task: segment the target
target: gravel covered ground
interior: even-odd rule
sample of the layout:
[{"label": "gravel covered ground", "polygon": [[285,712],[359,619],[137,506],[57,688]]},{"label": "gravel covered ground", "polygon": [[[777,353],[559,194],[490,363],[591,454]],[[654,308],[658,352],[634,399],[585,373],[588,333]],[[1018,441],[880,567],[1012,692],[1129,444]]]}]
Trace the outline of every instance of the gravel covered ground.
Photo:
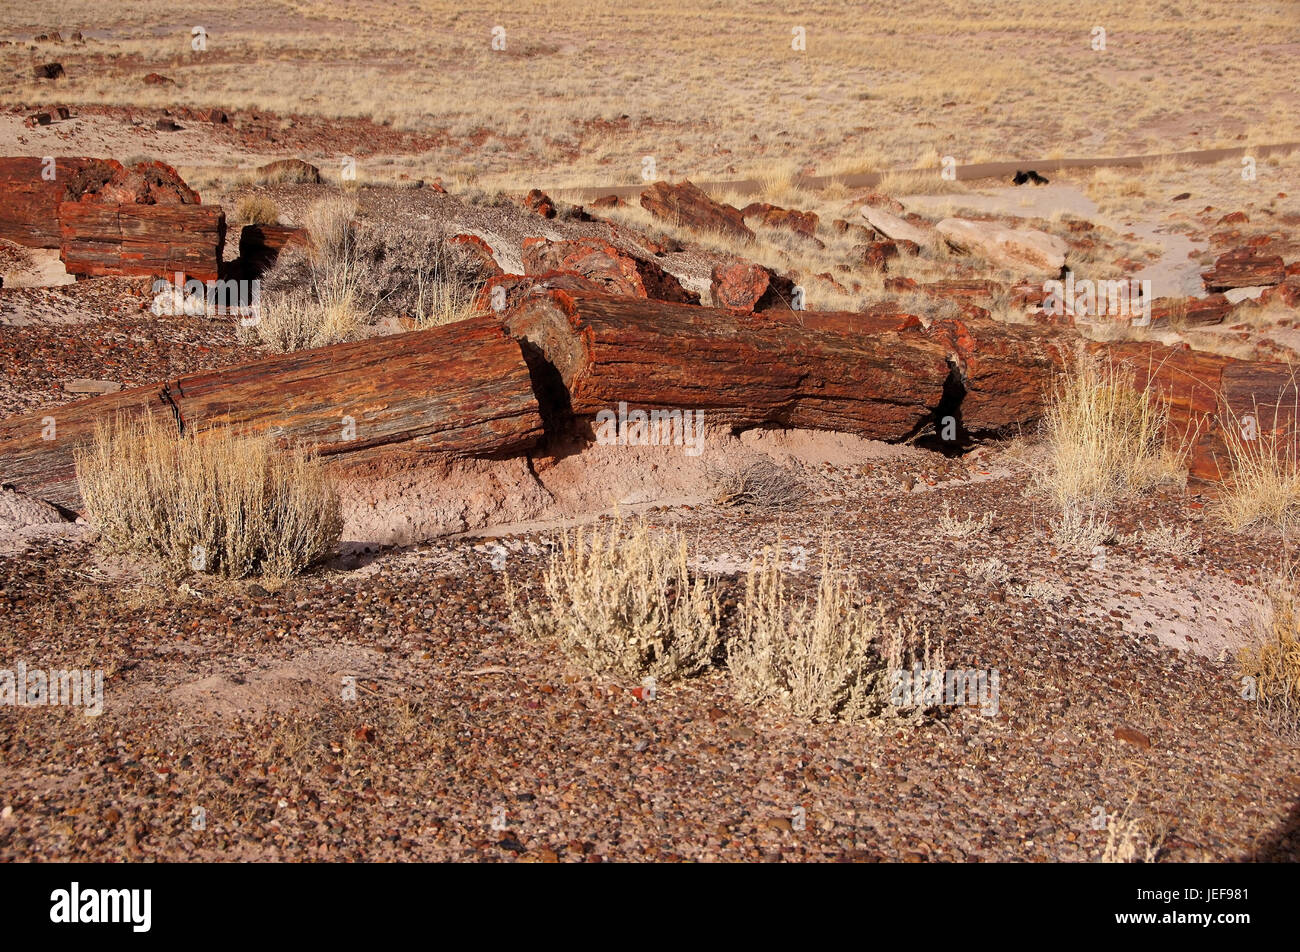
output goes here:
[{"label": "gravel covered ground", "polygon": [[[1232,661],[1161,643],[1182,609],[1199,641],[1225,636],[1214,608],[1251,589],[1274,543],[1228,543],[1206,528],[1199,497],[1178,493],[1154,497],[1123,512],[1129,523],[1190,525],[1205,547],[1184,563],[1134,544],[1113,546],[1103,563],[1057,549],[1023,471],[983,478],[982,456],[937,470],[936,486],[884,464],[869,472],[821,473],[821,485],[841,488],[781,518],[700,508],[650,511],[651,524],[684,527],[702,564],[743,566],[762,543],[802,546],[813,568],[828,539],[889,614],[914,614],[945,646],[950,666],[1000,671],[998,715],[953,706],[863,727],[811,725],[738,704],[724,670],[641,698],[638,685],[593,678],[569,667],[554,647],[511,632],[495,543],[506,549],[505,571],[522,584],[534,579],[547,551],[547,534],[452,540],[384,553],[267,591],[255,583],[191,582],[178,588],[97,553],[84,538],[38,543],[23,557],[0,559],[0,651],[35,667],[104,668],[104,713],[96,719],[72,709],[9,709],[0,714],[3,791],[0,857],[47,860],[209,859],[766,860],[1096,860],[1107,845],[1098,810],[1134,820],[1165,861],[1296,859],[1300,749],[1242,700]],[[997,512],[988,527],[961,540],[935,527],[942,511],[965,516]],[[1178,606],[1167,597],[1170,573],[1190,576],[1204,605]],[[797,588],[814,585],[816,572],[791,569]],[[733,606],[741,576],[720,572]]]},{"label": "gravel covered ground", "polygon": [[95,379],[137,386],[193,372],[241,363],[261,356],[261,349],[237,342],[237,322],[182,315],[159,319],[150,312],[150,279],[99,278],[52,288],[5,289],[0,296],[0,416],[15,416],[79,399],[87,395],[65,391],[64,382],[76,379]]},{"label": "gravel covered ground", "polygon": [[[356,553],[282,587],[199,577],[180,583],[98,550],[85,526],[48,529],[0,546],[0,669],[102,669],[104,709],[98,718],[69,707],[0,707],[0,860],[600,860],[1097,861],[1123,829],[1138,852],[1165,861],[1300,860],[1300,749],[1295,732],[1267,720],[1243,694],[1233,655],[1249,638],[1262,586],[1284,548],[1275,536],[1230,536],[1212,519],[1214,501],[1195,487],[1151,493],[1114,511],[1115,544],[1077,552],[1053,532],[1056,512],[1034,484],[1041,461],[1021,443],[983,446],[959,459],[886,447],[867,464],[793,462],[811,495],[784,513],[701,504],[643,510],[650,524],[684,529],[698,570],[718,578],[732,616],[749,564],[763,546],[779,546],[795,594],[812,593],[827,544],[887,615],[913,617],[954,668],[999,672],[997,711],[959,705],[885,716],[865,726],[811,724],[740,703],[725,669],[654,692],[571,668],[554,644],[527,639],[510,628],[504,579],[535,588],[554,539],[553,525],[497,538],[451,538],[406,549]],[[46,289],[4,289],[0,301],[0,417],[71,401],[62,383],[84,377],[137,384],[246,361],[262,351],[238,342],[233,322],[188,317],[156,318],[147,312],[149,282],[103,279]],[[493,207],[475,209],[463,227],[517,245],[518,217]],[[436,221],[463,205],[424,190],[402,206]],[[556,235],[599,234],[599,224],[547,222]],[[1150,533],[1161,526],[1191,543],[1164,547]]]}]

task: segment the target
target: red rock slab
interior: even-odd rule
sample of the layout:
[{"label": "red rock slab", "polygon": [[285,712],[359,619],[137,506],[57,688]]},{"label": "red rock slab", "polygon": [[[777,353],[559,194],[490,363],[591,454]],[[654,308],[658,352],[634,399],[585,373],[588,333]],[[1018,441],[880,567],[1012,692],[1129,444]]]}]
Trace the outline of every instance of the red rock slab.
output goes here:
[{"label": "red rock slab", "polygon": [[606,293],[650,298],[680,303],[698,303],[698,295],[685,290],[677,279],[653,261],[623,251],[599,239],[589,238],[566,240],[553,240],[542,238],[530,238],[523,241],[521,249],[525,273],[530,275],[561,271],[575,272],[599,284]]},{"label": "red rock slab", "polygon": [[1203,273],[1202,277],[1207,290],[1220,292],[1240,287],[1249,287],[1281,284],[1286,276],[1286,270],[1281,256],[1260,253],[1244,248],[1237,248],[1219,257],[1211,270]]},{"label": "red rock slab", "polygon": [[767,268],[752,262],[737,259],[714,267],[711,273],[711,293],[714,306],[742,313],[776,310],[792,310],[794,282],[779,275]]},{"label": "red rock slab", "polygon": [[755,237],[754,233],[745,223],[741,212],[733,206],[717,202],[688,180],[675,184],[659,181],[640,193],[640,204],[655,217],[674,225],[682,225],[700,231],[713,232],[748,241]]}]

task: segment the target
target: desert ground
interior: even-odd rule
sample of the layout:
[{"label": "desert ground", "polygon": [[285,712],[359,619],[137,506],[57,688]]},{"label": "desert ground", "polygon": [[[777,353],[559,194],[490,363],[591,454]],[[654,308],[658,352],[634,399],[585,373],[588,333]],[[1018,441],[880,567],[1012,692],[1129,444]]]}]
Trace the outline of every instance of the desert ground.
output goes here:
[{"label": "desert ground", "polygon": [[[0,859],[11,861],[376,861],[1289,862],[1300,859],[1300,596],[1291,545],[1300,512],[1296,363],[1300,356],[1300,21],[1293,3],[909,4],[515,5],[507,12],[439,2],[128,4],[67,1],[0,12]],[[18,668],[99,672],[103,710],[23,699],[3,680]],[[625,407],[687,412],[685,438],[660,440],[602,426]],[[257,307],[221,307],[159,283],[178,274],[254,287]],[[978,692],[897,699],[899,674],[978,671]],[[1123,312],[1063,296],[1066,277],[1134,290]]]}]

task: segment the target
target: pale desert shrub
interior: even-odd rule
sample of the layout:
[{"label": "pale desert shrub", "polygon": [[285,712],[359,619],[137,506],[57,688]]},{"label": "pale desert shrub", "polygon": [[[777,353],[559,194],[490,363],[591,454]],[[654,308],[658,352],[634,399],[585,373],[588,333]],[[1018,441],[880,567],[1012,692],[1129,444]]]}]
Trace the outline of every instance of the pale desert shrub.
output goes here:
[{"label": "pale desert shrub", "polygon": [[291,251],[285,270],[293,274],[298,255],[306,259],[306,286],[279,287],[261,296],[256,334],[272,350],[283,352],[332,344],[354,337],[374,309],[376,303],[367,300],[368,265],[359,252],[355,231],[356,200],[346,196],[338,195],[316,201],[304,214],[303,223],[310,236],[310,247],[304,252]]},{"label": "pale desert shrub", "polygon": [[1054,541],[1063,549],[1077,553],[1092,553],[1115,537],[1115,532],[1104,511],[1094,510],[1078,504],[1071,503],[1066,505],[1051,526]]},{"label": "pale desert shrub", "polygon": [[544,601],[521,603],[519,594],[508,582],[507,591],[513,625],[522,633],[557,642],[570,661],[595,673],[637,679],[651,677],[662,683],[695,675],[709,666],[720,646],[719,604],[712,582],[688,573],[686,540],[677,529],[658,535],[643,523],[629,529],[616,519],[607,529],[578,530],[562,533],[559,548],[551,557],[543,576]]},{"label": "pale desert shrub", "polygon": [[1182,454],[1165,446],[1166,413],[1143,389],[1136,388],[1133,371],[1112,362],[1080,356],[1059,380],[1049,399],[1045,422],[1050,466],[1042,482],[1064,508],[1076,504],[1100,506],[1174,478],[1182,470]]},{"label": "pale desert shrub", "polygon": [[1107,864],[1155,863],[1159,858],[1165,837],[1151,822],[1129,817],[1129,807],[1120,815],[1111,815],[1106,818],[1107,841],[1104,847],[1100,862]]},{"label": "pale desert shrub", "polygon": [[411,307],[411,318],[418,328],[437,326],[461,321],[478,313],[477,300],[485,283],[482,277],[474,276],[472,264],[463,251],[449,243],[444,236],[437,236],[425,266],[414,270],[415,292]]},{"label": "pale desert shrub", "polygon": [[112,549],[135,552],[158,560],[169,573],[204,572],[238,578],[258,573],[286,579],[332,553],[342,528],[338,490],[317,461],[301,449],[279,453],[267,438],[236,434],[227,429],[180,436],[171,420],[148,416],[99,425],[93,441],[76,455],[76,463],[87,519],[98,527],[102,541]]},{"label": "pale desert shrub", "polygon": [[287,353],[329,342],[322,330],[322,316],[318,305],[306,291],[287,291],[267,296],[260,302],[256,327],[256,333],[262,342],[274,352]]},{"label": "pale desert shrub", "polygon": [[257,180],[262,184],[269,185],[296,184],[316,184],[316,175],[308,164],[285,163],[277,165],[274,169],[265,172],[259,171],[256,175]]},{"label": "pale desert shrub", "polygon": [[1201,544],[1195,537],[1191,528],[1166,524],[1163,520],[1158,520],[1156,526],[1149,529],[1142,525],[1136,532],[1122,536],[1120,542],[1131,545],[1139,545],[1160,553],[1185,558],[1195,554],[1201,550]]},{"label": "pale desert shrub", "polygon": [[756,455],[709,466],[706,472],[713,489],[715,503],[721,506],[751,506],[766,510],[776,511],[789,509],[808,496],[808,490],[791,470],[778,464],[766,455]]},{"label": "pale desert shrub", "polygon": [[790,714],[819,722],[832,721],[861,722],[885,711],[889,700],[889,671],[901,669],[914,626],[906,620],[888,622],[880,610],[861,604],[855,584],[837,565],[838,555],[827,545],[824,552],[816,598],[796,603],[787,592],[779,561],[768,548],[748,578],[736,635],[728,640],[728,666],[741,699],[752,704],[771,704]]},{"label": "pale desert shrub", "polygon": [[990,529],[998,513],[991,511],[986,512],[980,517],[963,518],[956,515],[949,509],[945,509],[938,519],[938,527],[941,533],[949,538],[962,539],[983,535]]}]

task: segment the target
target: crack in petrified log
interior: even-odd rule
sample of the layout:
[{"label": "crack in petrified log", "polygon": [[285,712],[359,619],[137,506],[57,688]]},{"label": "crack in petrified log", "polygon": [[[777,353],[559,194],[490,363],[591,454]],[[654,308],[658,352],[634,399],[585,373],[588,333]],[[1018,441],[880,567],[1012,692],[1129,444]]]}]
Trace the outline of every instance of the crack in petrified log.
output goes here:
[{"label": "crack in petrified log", "polygon": [[[170,383],[165,382],[159,394],[160,401],[169,407],[177,427],[179,436],[184,436],[186,428],[184,418],[179,406],[173,396]],[[177,385],[178,394],[183,397],[183,393],[178,380]]]},{"label": "crack in petrified log", "polygon": [[963,426],[974,433],[1037,420],[1050,377],[1062,363],[1064,343],[1052,343],[1026,329],[973,320],[941,321],[926,329],[915,316],[879,307],[868,312],[767,312],[761,315],[739,315],[714,309],[575,292],[553,291],[524,298],[505,318],[510,331],[538,348],[563,381],[574,414],[591,415],[625,401],[630,405],[702,410],[712,422],[738,429],[768,424],[840,431],[878,440],[904,441],[931,422],[942,407],[953,407],[952,370],[959,370]]}]

